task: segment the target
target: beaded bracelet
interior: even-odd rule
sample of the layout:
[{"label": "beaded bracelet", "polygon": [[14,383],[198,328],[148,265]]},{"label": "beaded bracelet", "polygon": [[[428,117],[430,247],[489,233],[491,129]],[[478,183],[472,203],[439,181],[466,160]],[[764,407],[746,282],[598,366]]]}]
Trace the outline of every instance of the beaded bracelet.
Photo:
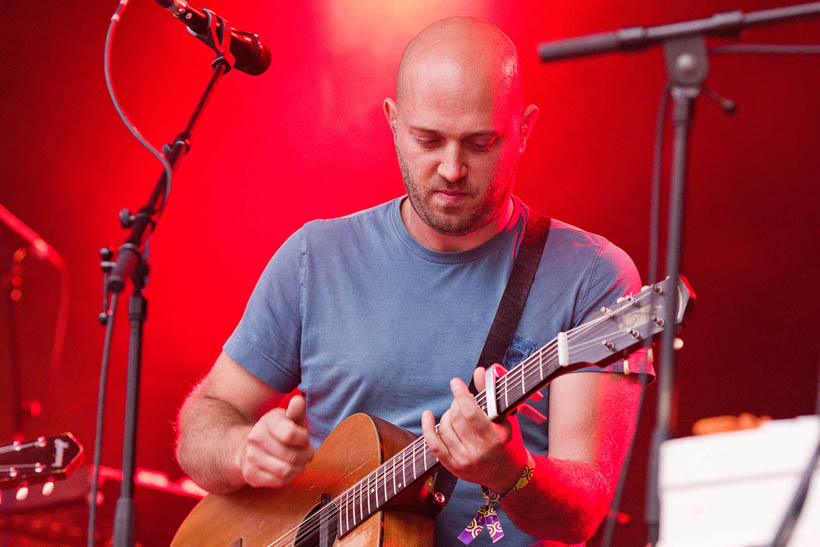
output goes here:
[{"label": "beaded bracelet", "polygon": [[535,465],[532,455],[528,453],[528,459],[524,469],[515,485],[505,493],[495,493],[482,485],[482,492],[485,502],[477,511],[474,517],[464,530],[459,534],[458,539],[466,545],[473,541],[481,532],[485,524],[493,544],[505,536],[495,506],[507,495],[512,492],[523,489],[532,479],[534,473]]}]

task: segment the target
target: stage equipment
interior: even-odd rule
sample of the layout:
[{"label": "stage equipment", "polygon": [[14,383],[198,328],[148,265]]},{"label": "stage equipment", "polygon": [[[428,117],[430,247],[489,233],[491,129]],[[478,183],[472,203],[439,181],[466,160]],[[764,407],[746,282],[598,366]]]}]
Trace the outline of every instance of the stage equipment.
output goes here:
[{"label": "stage equipment", "polygon": [[[0,503],[0,545],[51,545],[82,547],[86,542],[90,494],[94,473],[91,465],[79,467],[69,478],[55,484],[52,493],[46,496],[34,487],[25,499],[17,499],[14,491],[3,491]],[[166,474],[154,470],[138,468],[134,480],[138,520],[135,526],[135,539],[139,544],[149,546],[168,545],[176,528],[183,518],[206,493],[186,477],[172,482]],[[112,539],[115,502],[119,494],[122,470],[101,465],[99,472],[99,489],[96,496],[99,519],[95,534],[97,543],[110,546]]]},{"label": "stage equipment", "polygon": [[[110,77],[110,51],[116,27],[129,0],[121,0],[111,20],[106,38],[104,64],[106,82],[114,107],[131,133],[163,163],[163,171],[156,183],[147,203],[133,215],[127,208],[120,211],[119,220],[122,227],[130,230],[130,234],[118,250],[116,260],[113,252],[106,248],[101,250],[101,267],[104,273],[103,311],[99,315],[100,322],[106,326],[99,386],[94,463],[95,469],[99,468],[102,449],[103,416],[108,363],[118,297],[130,278],[134,287],[129,300],[129,314],[130,327],[126,397],[122,458],[123,479],[115,513],[113,546],[118,547],[134,546],[134,529],[135,509],[133,497],[136,448],[137,414],[139,394],[143,326],[146,319],[147,302],[142,292],[147,283],[149,268],[148,262],[149,236],[155,231],[168,199],[172,176],[183,156],[190,149],[192,130],[218,80],[234,66],[235,56],[230,50],[233,35],[231,28],[225,20],[206,11],[208,26],[204,41],[215,50],[216,56],[212,64],[213,74],[185,129],[175,137],[172,143],[165,145],[161,154],[146,141],[120,108]],[[89,512],[88,545],[93,547],[96,515],[95,504]],[[98,473],[94,473],[92,497],[96,496],[98,488]]]},{"label": "stage equipment", "polygon": [[[764,422],[759,428],[667,440],[661,448],[660,487],[661,504],[660,539],[658,545],[664,547],[743,547],[768,544],[774,536],[800,480],[806,465],[820,440],[820,416],[804,416],[793,419]],[[815,480],[814,486],[809,490],[802,516],[788,544],[792,547],[807,547],[820,545],[820,488]],[[813,469],[816,476],[817,463],[814,459]]]},{"label": "stage equipment", "polygon": [[43,398],[47,405],[52,393],[52,383],[60,363],[67,327],[70,298],[70,280],[65,262],[59,253],[37,233],[2,205],[0,205],[0,220],[29,245],[18,247],[10,256],[8,276],[3,276],[4,284],[8,281],[9,312],[8,323],[10,370],[9,378],[12,412],[12,434],[15,439],[22,439],[25,414],[35,418],[41,414],[43,403],[36,400],[22,401],[22,372],[24,368],[20,360],[19,343],[20,328],[13,304],[21,299],[25,259],[31,256],[47,261],[56,269],[60,277],[60,292],[56,324],[47,373],[47,380]]},{"label": "stage equipment", "polygon": [[[190,33],[210,47],[214,48],[213,35],[224,36],[229,42],[228,51],[235,57],[233,67],[250,75],[260,75],[269,67],[271,60],[271,52],[255,33],[243,32],[231,28],[225,20],[207,9],[199,10],[183,0],[156,0],[158,4],[170,11],[173,15],[187,26]],[[229,33],[225,35],[224,28],[228,29]]]},{"label": "stage equipment", "polygon": [[[538,46],[539,57],[545,62],[617,51],[635,51],[654,45],[663,45],[668,82],[664,94],[661,113],[665,111],[666,95],[670,94],[673,100],[674,144],[669,205],[665,275],[674,278],[678,276],[681,258],[681,240],[683,233],[683,215],[690,129],[695,101],[700,94],[709,69],[705,36],[737,37],[742,29],[749,27],[820,17],[820,2],[806,4],[748,13],[737,11],[716,14],[712,17],[646,28],[637,26],[565,40],[543,43]],[[657,482],[660,445],[671,437],[674,428],[672,406],[675,372],[674,327],[668,315],[664,319],[667,326],[661,338],[661,355],[658,370],[658,405],[655,430],[653,434],[647,494],[646,520],[651,544],[657,542],[660,516]],[[657,202],[659,193],[653,185],[649,282],[656,281],[658,226]],[[740,53],[818,53],[817,47],[780,49],[776,46],[756,47],[746,46]],[[666,308],[667,315],[676,308],[674,301],[676,295],[669,293]],[[734,104],[717,97],[718,102],[730,114],[734,109]],[[660,161],[660,147],[656,141],[656,175]],[[729,47],[722,47],[720,53],[733,52]],[[662,130],[656,136],[662,138]]]}]

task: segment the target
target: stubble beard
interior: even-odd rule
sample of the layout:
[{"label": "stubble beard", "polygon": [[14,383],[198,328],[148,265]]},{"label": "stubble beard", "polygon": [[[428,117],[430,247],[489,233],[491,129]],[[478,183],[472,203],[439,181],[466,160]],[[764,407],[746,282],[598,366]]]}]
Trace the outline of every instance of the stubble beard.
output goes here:
[{"label": "stubble beard", "polygon": [[[417,180],[411,172],[397,145],[396,150],[404,185],[411,205],[421,219],[431,228],[442,235],[451,236],[461,236],[469,234],[489,222],[495,215],[500,214],[502,204],[509,198],[511,191],[511,185],[509,181],[501,185],[493,184],[478,203],[469,211],[456,216],[456,208],[452,208],[452,214],[446,214],[447,208],[441,213],[437,212],[431,202],[433,194],[423,195],[419,187]],[[495,177],[512,177],[514,174],[502,169],[492,174]]]}]

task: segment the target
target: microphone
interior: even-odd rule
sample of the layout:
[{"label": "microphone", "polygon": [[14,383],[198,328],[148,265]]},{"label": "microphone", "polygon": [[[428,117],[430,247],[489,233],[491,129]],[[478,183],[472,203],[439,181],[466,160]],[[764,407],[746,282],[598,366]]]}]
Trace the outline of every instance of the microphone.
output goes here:
[{"label": "microphone", "polygon": [[[258,35],[254,33],[243,32],[230,28],[230,44],[229,49],[235,60],[234,68],[251,75],[259,75],[266,71],[271,62],[271,53],[267,46],[261,42]],[[203,42],[212,47],[208,22],[208,16],[205,12],[193,7],[186,0],[156,0],[158,4],[169,11],[187,26],[190,33]],[[221,31],[224,20],[211,12],[214,19],[217,31]]]}]

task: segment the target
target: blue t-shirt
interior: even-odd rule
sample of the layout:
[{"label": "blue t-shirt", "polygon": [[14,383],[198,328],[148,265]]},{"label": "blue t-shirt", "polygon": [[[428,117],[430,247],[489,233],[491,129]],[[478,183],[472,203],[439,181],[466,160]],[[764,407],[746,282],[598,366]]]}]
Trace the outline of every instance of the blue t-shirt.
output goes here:
[{"label": "blue t-shirt", "polygon": [[[423,247],[407,231],[400,217],[401,197],[381,205],[340,219],[311,221],[291,236],[273,256],[252,294],[242,319],[223,349],[243,367],[281,393],[298,387],[306,396],[310,441],[317,447],[336,425],[355,412],[367,412],[419,435],[421,411],[429,408],[439,418],[452,402],[448,379],[458,377],[469,383],[509,275],[526,223],[528,208],[515,197],[515,211],[506,228],[477,248],[461,252],[436,252]],[[618,296],[641,289],[635,265],[623,251],[602,238],[553,219],[543,255],[513,342],[502,364],[509,369],[557,335],[584,322],[586,315],[614,302]],[[436,520],[436,545],[453,545],[483,500],[479,486],[460,480],[448,504]],[[526,446],[534,453],[547,453],[547,427],[522,418],[520,422]],[[524,546],[534,540],[521,532],[502,514],[506,545]],[[631,359],[630,370],[654,374],[645,359]],[[532,406],[547,415],[548,396]],[[485,531],[471,545],[492,545]],[[622,361],[615,361],[606,370],[622,372]]]}]

